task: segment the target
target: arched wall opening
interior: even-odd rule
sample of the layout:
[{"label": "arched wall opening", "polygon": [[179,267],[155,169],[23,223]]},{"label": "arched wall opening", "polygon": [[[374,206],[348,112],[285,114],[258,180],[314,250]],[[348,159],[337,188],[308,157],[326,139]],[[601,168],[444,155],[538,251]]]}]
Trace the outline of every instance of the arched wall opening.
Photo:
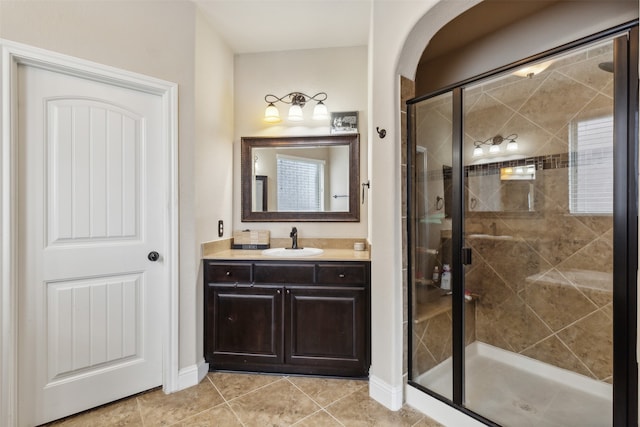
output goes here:
[{"label": "arched wall opening", "polygon": [[[638,18],[638,2],[550,2],[540,9],[532,10],[530,14],[500,24],[492,31],[451,49],[441,49],[437,54],[429,55],[430,47],[437,51],[438,35],[450,31],[464,31],[459,22],[465,22],[465,15],[471,15],[490,3],[500,2],[485,1],[451,5],[440,1],[418,21],[408,36],[399,58],[397,71],[400,76],[401,131],[403,144],[407,142],[405,103],[407,99],[427,94],[506,65],[520,61],[532,56]],[[446,411],[446,408],[430,406],[429,411]],[[412,400],[413,391],[407,389],[407,395]],[[405,312],[403,318],[406,323],[411,321]],[[406,144],[400,149],[406,153]],[[405,336],[405,352],[408,340]],[[403,194],[407,193],[403,183]],[[455,418],[455,413],[447,415]],[[449,418],[449,422],[454,422],[454,418]]]}]

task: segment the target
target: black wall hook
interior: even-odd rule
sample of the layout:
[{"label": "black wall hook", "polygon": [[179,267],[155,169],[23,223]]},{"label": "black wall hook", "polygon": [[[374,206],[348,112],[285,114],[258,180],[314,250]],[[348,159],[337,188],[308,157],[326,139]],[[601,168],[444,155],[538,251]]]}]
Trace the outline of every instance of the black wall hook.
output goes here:
[{"label": "black wall hook", "polygon": [[379,129],[379,127],[376,127],[376,130],[378,134],[381,139],[384,139],[386,135],[386,130],[384,129]]}]

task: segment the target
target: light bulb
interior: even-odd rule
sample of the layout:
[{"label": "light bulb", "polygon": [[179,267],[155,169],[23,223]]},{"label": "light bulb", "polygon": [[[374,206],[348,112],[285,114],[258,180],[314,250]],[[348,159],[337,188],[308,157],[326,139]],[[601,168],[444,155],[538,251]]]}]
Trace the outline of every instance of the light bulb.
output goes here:
[{"label": "light bulb", "polygon": [[269,103],[269,104],[265,110],[264,121],[270,123],[277,123],[281,121],[280,115],[278,110],[273,103]]},{"label": "light bulb", "polygon": [[476,146],[473,151],[473,157],[479,157],[483,155],[483,151],[482,147],[478,146]]},{"label": "light bulb", "polygon": [[492,153],[496,153],[500,152],[500,146],[498,145],[491,145],[489,149],[489,152]]},{"label": "light bulb", "polygon": [[324,120],[329,118],[329,116],[327,108],[322,101],[319,101],[317,105],[314,108],[313,114],[312,117],[314,120]]},{"label": "light bulb", "polygon": [[302,109],[299,104],[294,104],[290,107],[288,115],[288,119],[292,121],[301,121],[303,120],[303,116]]},{"label": "light bulb", "polygon": [[518,149],[518,143],[512,140],[507,144],[506,149],[508,151],[517,151]]}]

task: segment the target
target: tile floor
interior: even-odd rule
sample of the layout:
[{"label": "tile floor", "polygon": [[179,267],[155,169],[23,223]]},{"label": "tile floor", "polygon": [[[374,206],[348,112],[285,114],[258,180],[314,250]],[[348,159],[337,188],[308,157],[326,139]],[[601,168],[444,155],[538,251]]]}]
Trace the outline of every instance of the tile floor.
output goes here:
[{"label": "tile floor", "polygon": [[198,385],[167,396],[160,389],[144,393],[49,424],[51,426],[79,427],[122,426],[204,426],[239,427],[294,426],[299,427],[328,426],[343,426],[436,427],[441,425],[413,409],[406,406],[395,412],[387,409],[368,396],[368,382],[361,380],[353,380],[250,374],[222,373],[211,373]]}]

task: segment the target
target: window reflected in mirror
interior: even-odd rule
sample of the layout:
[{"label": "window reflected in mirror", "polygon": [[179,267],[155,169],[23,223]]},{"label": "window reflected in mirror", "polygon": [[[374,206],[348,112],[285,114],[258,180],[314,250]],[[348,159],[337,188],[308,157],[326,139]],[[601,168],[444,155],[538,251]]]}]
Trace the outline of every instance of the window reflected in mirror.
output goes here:
[{"label": "window reflected in mirror", "polygon": [[242,221],[359,221],[358,187],[359,183],[359,134],[303,137],[242,138]]}]

